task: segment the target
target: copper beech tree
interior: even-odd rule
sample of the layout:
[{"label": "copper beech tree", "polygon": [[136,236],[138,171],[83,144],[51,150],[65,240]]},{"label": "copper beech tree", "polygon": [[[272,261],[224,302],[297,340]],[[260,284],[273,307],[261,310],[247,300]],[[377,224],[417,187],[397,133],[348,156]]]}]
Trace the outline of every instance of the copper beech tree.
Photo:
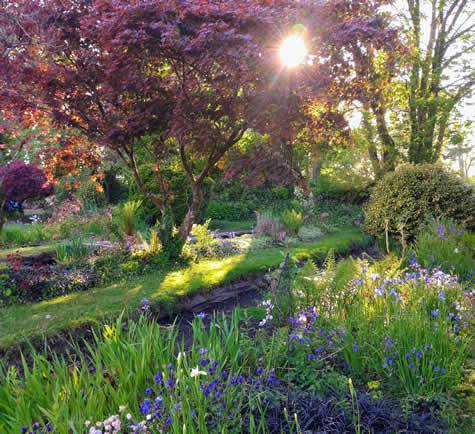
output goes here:
[{"label": "copper beech tree", "polygon": [[[297,130],[309,120],[308,109],[315,98],[338,98],[332,87],[352,72],[324,56],[327,38],[326,29],[339,30],[351,16],[351,5],[366,2],[345,0],[319,1],[261,0],[212,1],[204,0],[33,0],[26,2],[3,0],[3,13],[0,17],[0,54],[3,58],[0,64],[0,95],[3,100],[45,111],[57,122],[82,131],[89,139],[113,150],[129,168],[141,190],[161,212],[160,239],[173,254],[178,254],[196,219],[203,200],[204,182],[212,170],[250,128],[270,134],[270,144],[282,150],[271,154],[285,160]],[[170,204],[173,193],[162,167],[172,158],[178,158],[190,184],[192,195],[188,210],[182,222],[175,221]],[[279,44],[297,22],[315,59],[291,74],[279,62]],[[150,191],[141,176],[138,164],[138,154],[154,163],[160,194]],[[386,24],[380,20],[378,36],[384,33]],[[348,14],[335,14],[341,8],[350,8]],[[359,26],[368,26],[363,17],[359,17]],[[174,225],[179,227],[178,235],[173,233]]]}]

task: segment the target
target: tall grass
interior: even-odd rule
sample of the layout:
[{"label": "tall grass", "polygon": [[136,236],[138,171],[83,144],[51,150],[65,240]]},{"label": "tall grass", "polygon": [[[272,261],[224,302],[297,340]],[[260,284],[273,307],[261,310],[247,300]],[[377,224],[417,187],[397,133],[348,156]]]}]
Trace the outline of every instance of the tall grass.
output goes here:
[{"label": "tall grass", "polygon": [[[161,382],[167,392],[160,394],[162,409],[166,409],[172,421],[167,422],[167,431],[178,433],[208,433],[210,423],[218,423],[219,431],[225,432],[247,423],[242,421],[240,410],[248,411],[255,407],[248,405],[249,400],[259,401],[259,396],[251,397],[240,387],[230,386],[231,376],[254,374],[244,367],[243,335],[239,331],[239,315],[236,311],[228,321],[225,317],[217,318],[207,331],[201,319],[195,318],[192,324],[192,343],[185,352],[184,342],[179,340],[176,327],[164,329],[144,316],[137,322],[128,322],[124,329],[121,317],[114,323],[94,331],[94,342],[81,345],[71,343],[70,352],[63,356],[57,356],[54,352],[49,359],[45,353],[34,353],[31,367],[23,358],[21,371],[0,365],[0,432],[19,432],[23,426],[30,426],[35,422],[52,424],[59,433],[84,432],[86,421],[101,421],[119,412],[119,407],[123,407],[133,420],[142,420],[144,416],[141,412],[148,398],[153,401]],[[220,401],[227,411],[217,409],[214,399],[203,392],[203,386],[214,377],[207,371],[215,360],[214,369],[228,391]],[[221,373],[225,368],[230,377],[224,377]],[[203,360],[211,360],[205,367]],[[160,426],[160,419],[153,422]],[[194,375],[198,370],[202,374]]]}]

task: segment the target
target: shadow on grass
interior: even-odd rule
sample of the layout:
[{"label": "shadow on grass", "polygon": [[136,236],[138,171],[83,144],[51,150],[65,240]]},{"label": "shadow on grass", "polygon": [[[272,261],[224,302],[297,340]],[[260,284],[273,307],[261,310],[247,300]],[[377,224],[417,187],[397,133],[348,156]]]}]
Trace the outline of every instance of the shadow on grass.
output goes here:
[{"label": "shadow on grass", "polygon": [[313,258],[319,260],[323,260],[331,248],[340,254],[347,254],[356,244],[363,245],[367,240],[360,230],[349,228],[334,234],[323,237],[317,242],[255,250],[251,247],[247,253],[220,259],[210,259],[190,264],[180,269],[159,271],[141,276],[128,281],[86,291],[72,293],[39,303],[13,306],[0,309],[0,349],[15,345],[24,340],[45,335],[51,335],[72,328],[116,318],[124,311],[133,312],[139,308],[144,297],[148,298],[152,304],[168,314],[174,312],[178,304],[183,298],[199,293],[205,293],[218,286],[227,284],[235,280],[264,273],[280,264],[288,252],[296,259]]}]

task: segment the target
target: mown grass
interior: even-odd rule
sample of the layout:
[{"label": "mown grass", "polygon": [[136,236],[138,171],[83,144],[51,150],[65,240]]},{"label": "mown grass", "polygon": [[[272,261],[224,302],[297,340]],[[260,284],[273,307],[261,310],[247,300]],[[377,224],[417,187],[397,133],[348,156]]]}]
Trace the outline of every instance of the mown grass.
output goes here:
[{"label": "mown grass", "polygon": [[5,260],[8,255],[17,253],[23,256],[27,256],[34,255],[42,253],[50,253],[54,252],[58,244],[61,244],[61,241],[54,242],[50,242],[36,246],[22,247],[16,247],[1,249],[0,252],[0,261]]},{"label": "mown grass", "polygon": [[[151,303],[165,310],[172,311],[177,302],[183,297],[206,291],[215,286],[224,284],[242,277],[262,273],[279,265],[282,261],[286,252],[284,248],[271,248],[222,259],[200,261],[179,269],[163,271],[145,275],[126,282],[95,289],[85,292],[77,292],[38,303],[0,308],[0,348],[6,348],[32,338],[51,335],[60,331],[91,324],[96,324],[105,319],[115,318],[125,310],[134,312],[139,306],[143,297],[150,298]],[[369,239],[357,228],[347,228],[312,243],[302,243],[287,249],[295,259],[313,258],[323,259],[331,248],[340,253],[348,252],[354,245],[366,245]]]}]

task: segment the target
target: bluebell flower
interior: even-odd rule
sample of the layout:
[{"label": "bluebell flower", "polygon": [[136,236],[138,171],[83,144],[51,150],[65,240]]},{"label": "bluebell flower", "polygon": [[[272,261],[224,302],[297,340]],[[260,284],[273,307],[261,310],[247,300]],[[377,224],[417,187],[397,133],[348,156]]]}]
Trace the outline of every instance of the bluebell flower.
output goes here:
[{"label": "bluebell flower", "polygon": [[201,312],[196,315],[196,316],[202,320],[204,320],[206,318],[206,314],[203,312]]},{"label": "bluebell flower", "polygon": [[256,373],[257,375],[261,375],[263,373],[263,369],[259,367],[257,368],[256,369]]},{"label": "bluebell flower", "polygon": [[446,374],[447,370],[445,369],[441,369],[440,372],[442,375]]},{"label": "bluebell flower", "polygon": [[309,360],[313,360],[317,358],[316,357],[314,354],[308,354],[307,357]]},{"label": "bluebell flower", "polygon": [[204,348],[200,348],[199,350],[199,354],[202,355],[206,354],[208,351],[208,349]]},{"label": "bluebell flower", "polygon": [[152,389],[151,388],[147,388],[145,391],[145,394],[148,395],[152,393]]},{"label": "bluebell flower", "polygon": [[439,314],[439,309],[434,309],[432,310],[431,311],[431,316],[434,318],[438,316]]},{"label": "bluebell flower", "polygon": [[357,352],[359,349],[358,345],[356,344],[354,345],[353,346],[353,351]]},{"label": "bluebell flower", "polygon": [[200,362],[201,366],[205,367],[206,366],[210,363],[210,359],[206,358],[208,359],[202,359]]},{"label": "bluebell flower", "polygon": [[171,417],[168,417],[166,420],[167,425],[171,425],[173,422]]}]

